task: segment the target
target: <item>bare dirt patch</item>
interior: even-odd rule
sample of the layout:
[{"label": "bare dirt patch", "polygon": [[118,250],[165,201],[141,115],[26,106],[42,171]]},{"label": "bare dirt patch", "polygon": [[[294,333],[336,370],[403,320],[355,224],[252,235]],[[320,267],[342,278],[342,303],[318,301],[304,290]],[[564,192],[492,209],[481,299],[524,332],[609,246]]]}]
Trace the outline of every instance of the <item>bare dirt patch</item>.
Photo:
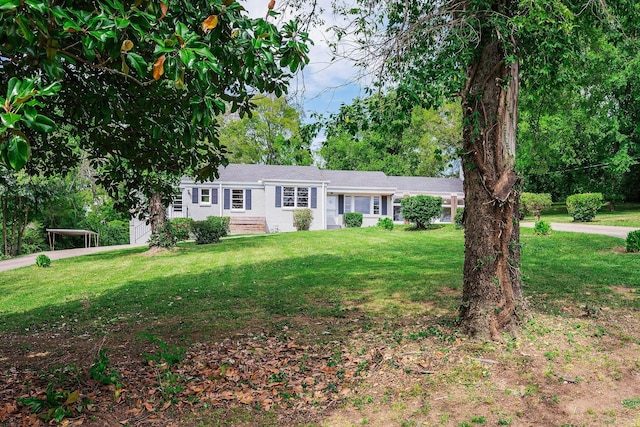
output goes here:
[{"label": "bare dirt patch", "polygon": [[[537,315],[522,329],[518,340],[506,339],[504,343],[480,342],[463,337],[450,317],[407,316],[372,319],[349,309],[341,318],[276,318],[270,330],[245,330],[225,339],[199,340],[181,349],[166,335],[153,340],[143,339],[131,329],[120,327],[103,337],[48,331],[0,336],[0,424],[8,426],[43,425],[47,407],[34,415],[25,398],[45,400],[48,392],[67,413],[62,419],[68,425],[241,425],[396,426],[431,425],[508,425],[519,426],[558,425],[637,425],[640,421],[640,313],[634,311],[610,313],[596,318]],[[102,349],[107,349],[108,366],[103,367],[101,380],[90,373]],[[108,384],[104,381],[109,372],[117,372],[117,382]],[[68,397],[77,391],[77,400]]]}]

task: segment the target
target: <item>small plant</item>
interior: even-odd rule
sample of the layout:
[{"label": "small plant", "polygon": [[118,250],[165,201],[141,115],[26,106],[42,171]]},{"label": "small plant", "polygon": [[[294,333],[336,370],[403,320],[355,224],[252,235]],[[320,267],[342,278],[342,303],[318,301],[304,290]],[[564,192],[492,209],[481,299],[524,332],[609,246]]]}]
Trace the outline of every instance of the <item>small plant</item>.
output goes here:
[{"label": "small plant", "polygon": [[454,220],[455,228],[458,229],[463,229],[464,227],[464,222],[463,224],[464,218],[464,208],[458,208],[454,216]]},{"label": "small plant", "polygon": [[193,233],[197,244],[207,244],[219,242],[221,238],[227,236],[228,232],[228,217],[221,217],[209,216],[205,221],[194,221],[193,226]]},{"label": "small plant", "polygon": [[119,384],[120,376],[119,372],[111,368],[111,362],[107,354],[107,349],[101,349],[98,354],[98,357],[94,360],[94,364],[90,368],[90,377],[95,380],[103,384],[108,385],[112,384],[117,385]]},{"label": "small plant", "polygon": [[184,241],[189,239],[192,232],[193,222],[194,222],[192,218],[174,218],[170,220],[173,230],[173,234],[177,241]]},{"label": "small plant", "polygon": [[602,207],[603,197],[602,193],[585,193],[581,194],[575,194],[570,196],[566,199],[566,203],[568,212],[573,218],[574,222],[588,222],[594,219],[598,210]]},{"label": "small plant", "polygon": [[433,220],[440,217],[442,210],[442,197],[438,197],[422,195],[418,195],[416,196],[404,197],[401,201],[403,218],[408,221],[414,223],[417,229],[424,229],[431,224]]},{"label": "small plant", "polygon": [[625,408],[632,409],[636,409],[640,408],[640,397],[636,398],[628,399],[623,399],[623,404]]},{"label": "small plant", "polygon": [[72,392],[67,390],[59,391],[54,391],[54,383],[50,383],[43,397],[34,397],[18,398],[17,401],[23,404],[31,409],[32,413],[40,414],[39,416],[45,421],[54,421],[59,423],[66,418],[73,417],[77,417],[83,410],[83,403],[77,390]]},{"label": "small plant", "polygon": [[626,252],[640,252],[640,230],[629,232],[626,239]]},{"label": "small plant", "polygon": [[159,352],[153,355],[147,354],[143,354],[143,359],[154,361],[158,363],[166,363],[169,365],[173,365],[182,361],[186,353],[184,348],[177,346],[170,346],[165,342],[149,334],[143,335],[149,342],[158,346]]},{"label": "small plant", "polygon": [[394,226],[393,221],[392,219],[388,217],[383,217],[385,218],[379,218],[377,224],[378,227],[383,228],[387,230],[393,230]]},{"label": "small plant", "polygon": [[51,259],[46,255],[45,254],[41,254],[36,257],[36,258],[35,262],[36,266],[44,268],[50,267],[51,263]]},{"label": "small plant", "polygon": [[297,231],[304,231],[309,230],[313,220],[313,214],[311,209],[307,208],[303,209],[297,209],[293,211],[293,224]]},{"label": "small plant", "polygon": [[358,212],[348,212],[344,214],[344,222],[347,228],[357,228],[362,226],[363,218],[363,214]]},{"label": "small plant", "polygon": [[540,235],[550,235],[552,230],[551,224],[544,220],[540,220],[536,222],[534,226],[534,230],[535,234]]}]

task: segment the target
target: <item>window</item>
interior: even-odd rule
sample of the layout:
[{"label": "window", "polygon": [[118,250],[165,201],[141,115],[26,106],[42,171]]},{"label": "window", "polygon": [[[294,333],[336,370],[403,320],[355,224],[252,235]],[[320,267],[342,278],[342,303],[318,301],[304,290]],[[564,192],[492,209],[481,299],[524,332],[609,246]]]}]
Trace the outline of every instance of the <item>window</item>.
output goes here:
[{"label": "window", "polygon": [[371,198],[369,197],[355,196],[354,199],[354,211],[357,212],[364,214],[370,214],[371,212]]},{"label": "window", "polygon": [[305,208],[309,207],[309,194],[310,192],[308,187],[303,187],[284,186],[282,189],[282,207],[292,207]]},{"label": "window", "polygon": [[380,213],[380,202],[381,200],[379,196],[374,196],[373,199],[373,214],[375,215],[379,215]]},{"label": "window", "polygon": [[211,203],[211,189],[209,188],[201,188],[200,191],[200,199],[199,203],[203,205],[210,205]]},{"label": "window", "polygon": [[243,210],[244,208],[244,190],[240,189],[233,189],[232,192],[231,197],[232,195],[231,204],[231,209]]},{"label": "window", "polygon": [[344,212],[352,212],[352,197],[350,196],[345,196],[344,201]]},{"label": "window", "polygon": [[183,204],[182,193],[181,193],[174,195],[173,204],[173,211],[176,212],[182,212],[183,208]]}]

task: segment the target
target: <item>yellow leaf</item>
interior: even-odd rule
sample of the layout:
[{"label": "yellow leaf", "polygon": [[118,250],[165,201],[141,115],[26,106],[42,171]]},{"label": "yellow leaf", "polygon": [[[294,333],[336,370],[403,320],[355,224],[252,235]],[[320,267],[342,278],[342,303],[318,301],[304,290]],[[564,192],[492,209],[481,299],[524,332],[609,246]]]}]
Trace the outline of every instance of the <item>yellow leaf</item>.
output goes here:
[{"label": "yellow leaf", "polygon": [[215,28],[218,24],[218,16],[216,15],[210,15],[209,17],[204,20],[202,24],[202,28],[205,34],[209,31]]},{"label": "yellow leaf", "polygon": [[130,51],[133,47],[134,45],[132,41],[128,39],[127,39],[123,41],[121,47],[121,51],[126,52]]},{"label": "yellow leaf", "polygon": [[166,59],[166,57],[167,56],[163,55],[157,59],[153,65],[153,76],[155,80],[159,80],[164,73],[164,63]]},{"label": "yellow leaf", "polygon": [[69,395],[65,403],[65,404],[70,405],[77,402],[79,398],[79,391],[77,390],[75,391]]},{"label": "yellow leaf", "polygon": [[126,75],[128,75],[130,71],[130,69],[126,62],[124,54],[121,54],[122,66],[122,72]]}]

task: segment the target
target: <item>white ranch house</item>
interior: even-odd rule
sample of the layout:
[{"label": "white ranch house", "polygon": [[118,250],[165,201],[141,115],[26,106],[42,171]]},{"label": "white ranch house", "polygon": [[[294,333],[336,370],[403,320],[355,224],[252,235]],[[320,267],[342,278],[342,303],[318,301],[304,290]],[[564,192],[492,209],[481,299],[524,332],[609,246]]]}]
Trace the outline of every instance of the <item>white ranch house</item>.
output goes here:
[{"label": "white ranch house", "polygon": [[[323,170],[313,166],[286,166],[243,164],[231,164],[220,170],[220,178],[213,182],[198,183],[188,178],[182,178],[179,191],[167,212],[168,218],[185,217],[202,220],[209,216],[230,216],[232,233],[261,233],[295,231],[293,224],[293,210],[300,208],[310,208],[313,212],[312,230],[319,230],[344,227],[343,216],[345,212],[359,212],[363,214],[363,226],[375,226],[379,218],[388,217],[397,222],[403,222],[399,200],[406,196],[422,194],[443,197],[441,222],[451,222],[456,209],[464,206],[463,184],[460,178],[439,178],[388,176],[381,172]],[[146,223],[135,219],[131,221],[130,239],[132,244],[148,241],[150,230]]]}]

